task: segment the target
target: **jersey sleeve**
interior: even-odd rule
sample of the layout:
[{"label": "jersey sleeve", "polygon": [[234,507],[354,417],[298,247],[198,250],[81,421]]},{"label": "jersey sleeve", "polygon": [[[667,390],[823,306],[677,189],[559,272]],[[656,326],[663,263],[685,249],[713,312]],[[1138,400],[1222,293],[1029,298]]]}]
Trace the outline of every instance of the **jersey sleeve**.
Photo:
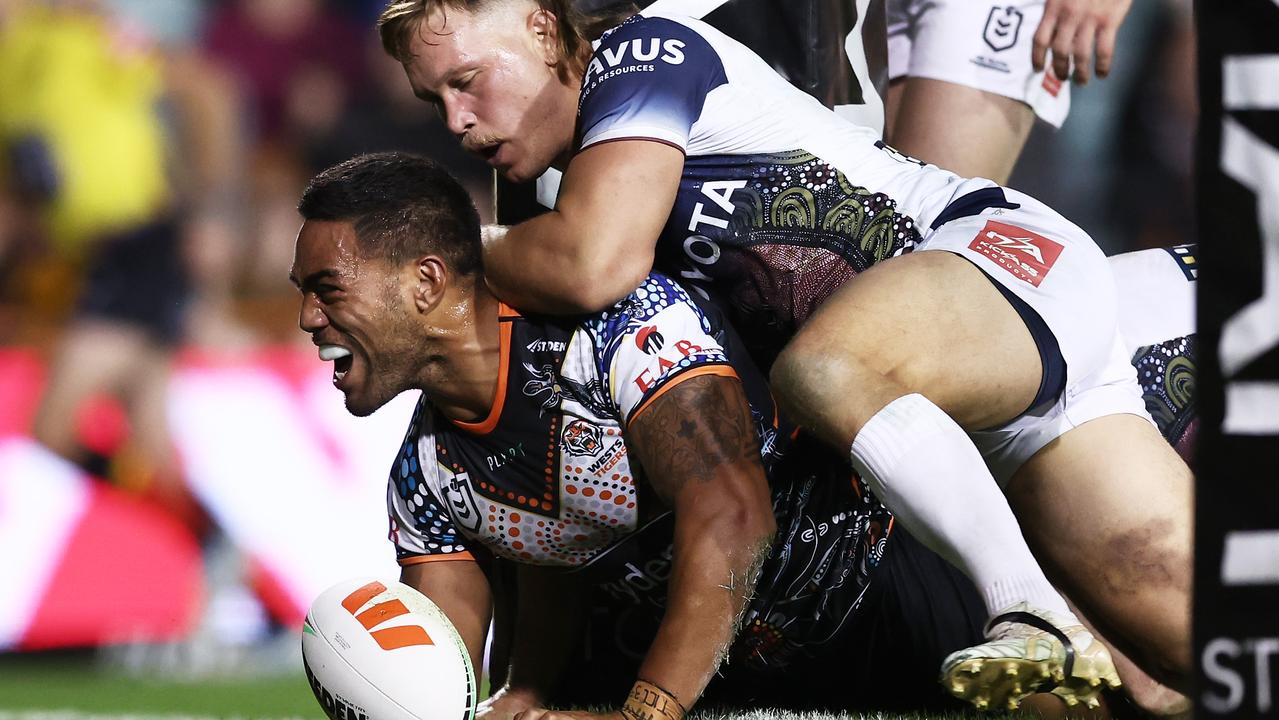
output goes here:
[{"label": "jersey sleeve", "polygon": [[649,275],[639,288],[596,321],[592,330],[596,333],[597,368],[607,393],[625,428],[665,391],[682,381],[705,374],[738,377],[721,344],[713,335],[710,321],[679,284],[666,277],[655,273]]},{"label": "jersey sleeve", "polygon": [[673,145],[686,152],[692,127],[701,114],[707,95],[715,88],[728,82],[721,59],[708,41],[691,28],[669,19],[637,16],[614,29],[599,41],[586,70],[579,109],[580,149],[613,139],[650,139]]},{"label": "jersey sleeve", "polygon": [[398,563],[403,565],[442,560],[475,560],[427,476],[436,474],[434,440],[429,427],[430,407],[423,399],[418,405],[403,443],[390,473],[387,498],[391,540],[395,547]]}]

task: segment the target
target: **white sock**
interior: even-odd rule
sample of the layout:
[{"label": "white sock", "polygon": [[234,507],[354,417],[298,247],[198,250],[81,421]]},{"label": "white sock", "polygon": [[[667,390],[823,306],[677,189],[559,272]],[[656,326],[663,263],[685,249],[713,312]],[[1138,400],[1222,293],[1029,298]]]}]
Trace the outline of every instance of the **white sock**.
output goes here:
[{"label": "white sock", "polygon": [[965,431],[951,418],[921,394],[910,394],[894,400],[873,416],[855,437],[851,450],[852,465],[878,497],[913,536],[964,572],[980,589],[990,616],[1020,601],[1074,618],[1063,599],[1048,581],[1030,551],[1006,499]]}]

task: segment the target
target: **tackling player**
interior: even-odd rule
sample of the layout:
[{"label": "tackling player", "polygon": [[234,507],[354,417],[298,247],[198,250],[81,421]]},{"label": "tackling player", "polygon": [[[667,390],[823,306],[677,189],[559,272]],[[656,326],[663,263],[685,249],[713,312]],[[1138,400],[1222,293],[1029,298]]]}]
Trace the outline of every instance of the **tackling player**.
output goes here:
[{"label": "tackling player", "polygon": [[[994,621],[986,644],[947,659],[944,683],[958,694],[1005,704],[1040,683],[991,672],[990,656],[1046,666],[1069,651],[1043,624],[1065,628],[1077,655],[1103,651],[1077,622],[1037,565],[989,469],[1025,499],[1032,543],[1076,548],[1077,555],[1054,571],[1078,604],[1120,643],[1135,647],[1145,668],[1178,682],[1189,676],[1189,472],[1151,425],[1116,328],[1115,290],[1104,257],[1085,234],[1033,199],[980,180],[968,181],[901,155],[790,86],[749,51],[700,22],[658,13],[627,21],[591,48],[585,23],[559,0],[497,0],[480,4],[406,0],[389,6],[381,26],[385,47],[402,61],[417,95],[436,104],[462,142],[515,182],[535,179],[554,162],[566,170],[555,210],[492,239],[484,248],[487,280],[508,302],[544,312],[598,311],[632,291],[654,265],[729,303],[755,359],[768,365],[801,325],[806,325],[772,369],[778,397],[828,442],[851,449],[854,466],[912,533],[975,579]],[[1088,692],[1089,680],[1067,677],[1060,693]]]},{"label": "tackling player", "polygon": [[[462,186],[431,162],[401,153],[358,157],[317,175],[304,192],[292,279],[303,293],[298,325],[313,338],[352,414],[367,415],[406,389],[423,393],[391,473],[388,491],[391,531],[406,582],[418,588],[449,615],[479,668],[493,595],[484,571],[495,559],[520,565],[520,605],[510,683],[495,701],[507,712],[533,709],[545,701],[573,645],[572,624],[587,605],[579,583],[633,596],[660,619],[622,710],[622,717],[681,720],[731,653],[730,676],[748,674],[734,687],[782,686],[780,670],[822,666],[846,679],[818,701],[853,709],[893,700],[900,709],[934,707],[948,699],[934,681],[936,664],[947,652],[980,640],[981,600],[955,569],[893,532],[891,518],[838,456],[818,446],[803,447],[775,410],[764,381],[711,308],[702,309],[678,284],[657,274],[606,311],[573,319],[521,315],[492,296],[481,275],[479,219]],[[1088,655],[1075,658],[1085,673],[1102,672]]]}]

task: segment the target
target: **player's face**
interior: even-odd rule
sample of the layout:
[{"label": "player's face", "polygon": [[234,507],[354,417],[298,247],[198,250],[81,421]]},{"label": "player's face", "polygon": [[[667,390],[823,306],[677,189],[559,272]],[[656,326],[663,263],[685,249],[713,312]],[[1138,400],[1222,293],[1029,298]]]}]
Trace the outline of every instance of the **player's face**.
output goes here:
[{"label": "player's face", "polygon": [[456,9],[438,10],[424,19],[410,44],[412,58],[404,67],[416,96],[433,104],[466,149],[480,156],[512,182],[524,182],[538,178],[558,157],[566,156],[571,148],[581,78],[561,80],[555,69],[556,52],[554,46],[553,21],[532,2],[499,3],[477,13]]},{"label": "player's face", "polygon": [[402,273],[388,260],[362,257],[351,222],[310,220],[305,223],[298,235],[291,278],[303,293],[298,326],[312,336],[322,359],[333,363],[333,385],[344,393],[347,409],[356,416],[366,416],[412,385],[417,364],[414,352],[411,300],[402,287]]}]

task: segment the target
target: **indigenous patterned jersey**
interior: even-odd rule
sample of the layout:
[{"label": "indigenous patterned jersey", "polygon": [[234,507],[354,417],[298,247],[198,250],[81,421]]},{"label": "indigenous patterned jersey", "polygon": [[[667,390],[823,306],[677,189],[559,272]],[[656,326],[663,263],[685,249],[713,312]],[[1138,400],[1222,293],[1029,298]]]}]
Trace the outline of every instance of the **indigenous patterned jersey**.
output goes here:
[{"label": "indigenous patterned jersey", "polygon": [[782,661],[802,645],[830,638],[853,610],[883,552],[889,517],[839,458],[816,448],[788,454],[792,432],[779,420],[765,383],[712,308],[697,306],[677,283],[653,274],[634,293],[604,313],[582,320],[521,316],[503,305],[499,319],[502,357],[497,398],[487,419],[466,424],[445,418],[424,399],[419,404],[391,473],[388,494],[391,534],[401,564],[474,558],[478,554],[585,573],[605,595],[660,619],[670,567],[673,517],[646,483],[624,440],[625,428],[667,389],[692,377],[709,374],[740,377],[751,405],[778,524],[778,541],[766,565],[741,646],[745,654],[770,663]]},{"label": "indigenous patterned jersey", "polygon": [[904,156],[880,142],[876,131],[849,123],[782,78],[750,50],[701,21],[646,11],[605,34],[597,44],[584,76],[579,109],[578,148],[614,140],[645,139],[666,143],[685,151],[686,160],[676,203],[657,244],[656,268],[690,283],[703,296],[719,295],[733,308],[733,319],[757,359],[769,361],[784,342],[831,292],[853,275],[886,258],[911,250],[922,232],[956,196],[993,184],[985,180],[967,180]]}]

